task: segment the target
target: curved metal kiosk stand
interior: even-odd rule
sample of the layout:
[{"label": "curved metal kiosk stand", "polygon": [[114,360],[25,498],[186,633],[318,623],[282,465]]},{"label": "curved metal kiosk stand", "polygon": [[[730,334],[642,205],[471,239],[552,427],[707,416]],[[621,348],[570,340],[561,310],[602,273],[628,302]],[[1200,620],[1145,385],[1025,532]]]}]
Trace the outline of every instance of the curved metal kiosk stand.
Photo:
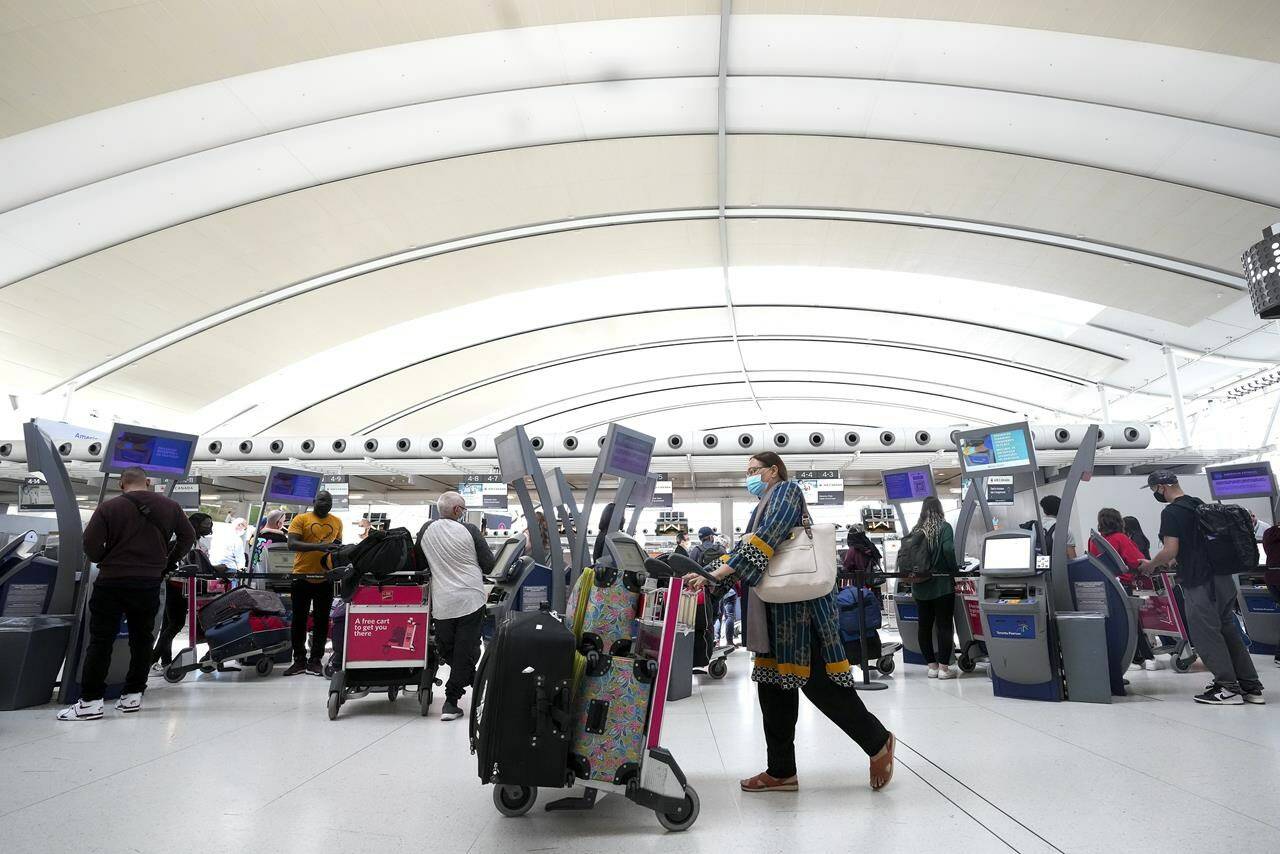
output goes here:
[{"label": "curved metal kiosk stand", "polygon": [[[569,580],[570,587],[575,583],[583,568],[590,565],[590,557],[588,529],[602,481],[607,476],[618,480],[614,501],[615,507],[625,508],[628,503],[636,503],[635,520],[652,495],[652,487],[648,491],[649,498],[644,497],[644,484],[651,479],[649,468],[656,441],[654,437],[611,423],[602,443],[581,510],[577,534],[572,551],[573,576]],[[621,531],[622,513],[614,512],[606,535]],[[638,504],[634,499],[642,499]]]},{"label": "curved metal kiosk stand", "polygon": [[1106,668],[1098,667],[1099,656],[1096,652],[1087,657],[1080,657],[1080,664],[1074,668],[1068,656],[1070,643],[1064,637],[1064,668],[1069,699],[1108,703],[1111,695],[1125,696],[1124,675],[1133,659],[1138,639],[1138,617],[1136,604],[1116,577],[1125,567],[1119,555],[1107,540],[1096,531],[1091,531],[1090,540],[1101,552],[1101,556],[1086,554],[1069,563],[1067,568],[1072,609],[1075,613],[1103,620],[1100,639],[1088,639],[1083,641],[1091,646],[1101,642],[1105,647]]}]

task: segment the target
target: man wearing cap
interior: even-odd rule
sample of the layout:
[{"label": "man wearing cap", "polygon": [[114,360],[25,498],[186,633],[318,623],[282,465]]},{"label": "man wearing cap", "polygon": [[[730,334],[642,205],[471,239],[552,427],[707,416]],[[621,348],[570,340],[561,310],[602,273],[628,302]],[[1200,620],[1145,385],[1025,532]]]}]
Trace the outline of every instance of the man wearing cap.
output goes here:
[{"label": "man wearing cap", "polygon": [[698,531],[699,543],[693,547],[688,556],[701,566],[706,564],[702,557],[703,553],[711,546],[715,545],[715,532],[711,527],[703,526]]},{"label": "man wearing cap", "polygon": [[1196,651],[1214,676],[1214,682],[1193,699],[1198,703],[1214,705],[1264,704],[1263,688],[1236,620],[1234,609],[1236,590],[1232,576],[1216,573],[1208,560],[1199,530],[1196,510],[1204,501],[1184,493],[1175,474],[1165,469],[1149,474],[1147,484],[1157,502],[1164,504],[1159,531],[1162,548],[1152,559],[1139,564],[1139,571],[1147,574],[1176,563],[1179,583],[1183,588],[1190,634]]}]

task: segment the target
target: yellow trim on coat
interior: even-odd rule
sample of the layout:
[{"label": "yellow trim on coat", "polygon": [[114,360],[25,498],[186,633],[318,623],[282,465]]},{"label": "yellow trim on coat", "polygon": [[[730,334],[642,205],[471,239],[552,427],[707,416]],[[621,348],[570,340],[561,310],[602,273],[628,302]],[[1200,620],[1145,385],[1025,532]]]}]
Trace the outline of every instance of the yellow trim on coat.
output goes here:
[{"label": "yellow trim on coat", "polygon": [[746,540],[747,544],[756,548],[762,552],[769,560],[774,556],[774,549],[761,539],[754,534],[749,534]]}]

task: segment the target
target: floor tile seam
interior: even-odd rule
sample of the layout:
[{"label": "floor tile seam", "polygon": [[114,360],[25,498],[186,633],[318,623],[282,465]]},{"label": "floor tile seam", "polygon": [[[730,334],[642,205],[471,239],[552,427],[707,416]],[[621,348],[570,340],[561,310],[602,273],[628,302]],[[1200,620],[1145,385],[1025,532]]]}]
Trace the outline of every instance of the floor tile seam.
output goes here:
[{"label": "floor tile seam", "polygon": [[[1017,854],[1023,853],[1004,837],[984,822],[929,780],[908,762],[903,761],[902,756],[897,756],[894,763],[903,766],[925,785],[953,806],[1002,844]],[[921,755],[907,745],[909,751],[915,755]]]},{"label": "floor tile seam", "polygon": [[1178,718],[1156,713],[1157,711],[1138,708],[1136,711],[1146,714],[1163,722],[1179,724],[1208,733],[1236,741],[1254,748],[1261,747],[1269,750],[1280,751],[1280,749],[1270,744],[1253,740],[1229,733],[1224,732]]},{"label": "floor tile seam", "polygon": [[1145,777],[1159,784],[1176,790],[1191,797],[1205,800],[1225,810],[1269,829],[1280,830],[1280,826],[1239,811],[1230,805],[1212,799],[1201,793],[1183,787],[1174,782],[1158,777],[1151,773],[1131,766],[1113,757],[1102,754],[1088,747],[1069,740],[1046,730],[1042,730],[1011,717],[993,709],[992,712],[1012,722],[1097,758]]},{"label": "floor tile seam", "polygon": [[0,753],[11,750],[32,745],[49,739],[58,737],[60,733],[54,732],[49,734],[7,746],[0,749]]},{"label": "floor tile seam", "polygon": [[[41,799],[1,814],[0,819],[6,818],[19,812],[76,792],[119,775],[130,772],[166,758],[196,747],[202,746],[230,735],[234,735],[272,718],[287,713],[288,709],[270,714],[214,736],[161,754],[133,765],[96,778],[59,793]],[[87,722],[79,724],[84,726],[93,725]]]},{"label": "floor tile seam", "polygon": [[322,769],[316,772],[275,797],[259,806],[254,812],[261,812],[293,792],[349,760],[365,750],[373,747],[379,743],[397,733],[414,721],[409,719],[403,723],[369,742],[363,745]]}]

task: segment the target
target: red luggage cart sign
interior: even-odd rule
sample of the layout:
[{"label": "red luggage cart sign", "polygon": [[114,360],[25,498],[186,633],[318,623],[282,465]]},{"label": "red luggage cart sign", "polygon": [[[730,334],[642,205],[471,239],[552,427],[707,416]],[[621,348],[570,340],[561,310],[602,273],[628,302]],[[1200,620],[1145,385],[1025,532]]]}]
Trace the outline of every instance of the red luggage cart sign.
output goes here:
[{"label": "red luggage cart sign", "polygon": [[348,611],[346,626],[345,666],[370,666],[425,665],[427,658],[427,626],[428,614],[426,609],[412,610],[401,608],[378,609],[352,608]]},{"label": "red luggage cart sign", "polygon": [[352,605],[415,606],[421,606],[424,600],[423,587],[416,585],[388,585],[380,587],[371,585],[357,587],[351,599]]},{"label": "red luggage cart sign", "polygon": [[976,581],[970,579],[955,579],[955,592],[961,596],[969,623],[971,633],[975,638],[979,638],[983,635],[979,601],[977,599]]}]

